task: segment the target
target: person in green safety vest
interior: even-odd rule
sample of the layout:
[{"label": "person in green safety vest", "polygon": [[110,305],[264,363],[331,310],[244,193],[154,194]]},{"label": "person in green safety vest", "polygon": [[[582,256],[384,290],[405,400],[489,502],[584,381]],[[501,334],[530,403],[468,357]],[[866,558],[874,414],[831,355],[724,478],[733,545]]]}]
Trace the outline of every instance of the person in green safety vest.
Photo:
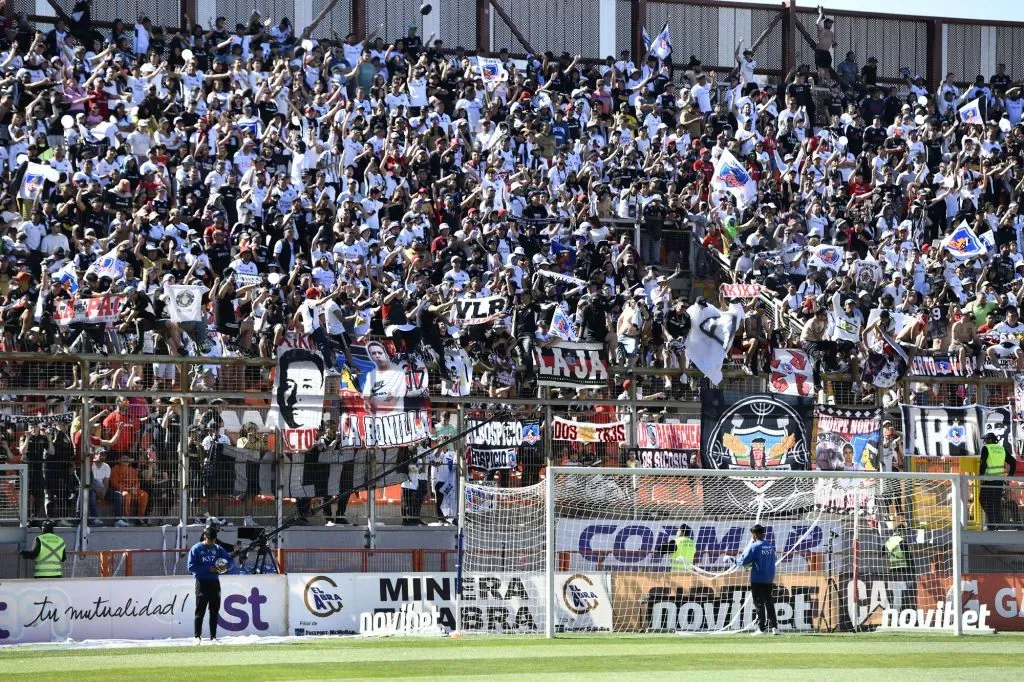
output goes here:
[{"label": "person in green safety vest", "polygon": [[43,533],[36,537],[31,550],[22,551],[22,556],[26,559],[31,559],[35,560],[34,573],[34,578],[63,578],[62,565],[66,558],[65,541],[58,535],[54,534],[54,523],[48,519],[42,526]]},{"label": "person in green safety vest", "polygon": [[891,572],[902,572],[907,570],[910,565],[907,553],[903,543],[904,539],[900,534],[896,533],[889,537],[884,544],[888,561],[888,567]]},{"label": "person in green safety vest", "polygon": [[673,572],[682,573],[687,573],[692,571],[697,548],[696,542],[692,539],[692,531],[688,525],[682,523],[675,538],[661,544],[657,549],[660,553],[671,555],[671,568]]},{"label": "person in green safety vest", "polygon": [[[993,432],[987,432],[984,437],[984,444],[981,451],[980,472],[983,476],[994,476],[1003,477],[1007,476],[1006,465],[1009,465],[1009,476],[1013,476],[1016,472],[1017,464],[1016,459],[1006,446],[1000,443],[998,435]],[[989,530],[998,530],[1002,525],[1002,501],[1005,481],[982,481],[980,488],[980,500],[985,518],[985,528]]]}]

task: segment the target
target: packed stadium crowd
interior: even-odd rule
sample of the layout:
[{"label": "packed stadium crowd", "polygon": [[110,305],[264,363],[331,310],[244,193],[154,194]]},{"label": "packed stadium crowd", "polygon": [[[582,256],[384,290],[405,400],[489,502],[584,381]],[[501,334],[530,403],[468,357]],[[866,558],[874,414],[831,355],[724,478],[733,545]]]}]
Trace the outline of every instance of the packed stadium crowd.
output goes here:
[{"label": "packed stadium crowd", "polygon": [[[1019,312],[1024,216],[1024,98],[1004,67],[963,86],[948,75],[934,90],[908,70],[903,83],[879,83],[876,59],[848,53],[832,70],[832,22],[820,19],[817,57],[776,83],[764,83],[753,52],[739,43],[732,72],[705,70],[699,60],[624,53],[593,64],[567,54],[479,55],[417,34],[317,41],[295,33],[287,19],[230,26],[220,17],[209,30],[191,22],[167,32],[142,17],[134,27],[116,22],[109,37],[78,33],[59,20],[51,31],[36,30],[25,18],[7,23],[0,49],[0,169],[3,179],[1,280],[4,351],[265,357],[286,333],[309,335],[330,361],[330,373],[346,369],[351,344],[390,337],[396,352],[433,358],[446,379],[445,349],[459,346],[477,369],[474,387],[495,399],[535,385],[534,348],[568,337],[603,344],[612,358],[631,367],[683,367],[693,308],[727,304],[679,295],[676,243],[664,237],[674,229],[693,234],[698,276],[756,284],[802,326],[798,336],[748,299],[734,342],[739,365],[753,375],[766,371],[772,347],[803,348],[813,360],[816,389],[835,371],[851,371],[853,393],[869,399],[918,357],[942,355],[968,372],[1024,364]],[[67,387],[216,390],[217,368],[179,377],[174,365],[154,364],[67,378]],[[167,404],[132,398],[103,415],[95,441],[112,456],[137,456],[139,443],[117,430],[119,421],[171,414]],[[504,316],[487,325],[462,325],[452,310],[457,300],[504,297]],[[109,475],[109,486],[127,488],[140,517],[166,484],[131,466],[142,481]],[[28,382],[14,366],[2,380],[11,388]],[[36,433],[24,447],[56,448]]]}]

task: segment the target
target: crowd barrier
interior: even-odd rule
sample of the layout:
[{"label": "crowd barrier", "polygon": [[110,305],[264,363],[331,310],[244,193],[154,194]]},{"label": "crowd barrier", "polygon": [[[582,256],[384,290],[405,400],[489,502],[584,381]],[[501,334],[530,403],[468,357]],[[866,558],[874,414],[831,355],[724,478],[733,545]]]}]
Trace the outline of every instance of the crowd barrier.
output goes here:
[{"label": "crowd barrier", "polygon": [[[450,631],[461,625],[461,632],[544,632],[543,573],[476,575],[464,581],[461,600],[457,600],[456,572],[296,573],[285,575],[223,576],[219,626],[221,635],[300,636],[357,634],[364,614],[395,613],[409,603],[422,610],[436,609],[439,624]],[[192,637],[194,582],[189,576],[164,578],[82,579],[9,581],[0,586],[0,645],[89,639],[154,640]],[[685,630],[699,632],[708,629],[707,586],[696,589],[703,580],[690,575],[626,572],[566,572],[555,575],[554,615],[562,632],[649,632]],[[776,596],[782,632],[870,631],[881,625],[884,610],[931,610],[947,596],[916,584],[925,577],[883,575],[826,577],[821,571],[781,575]],[[978,612],[983,605],[989,612],[988,626],[1007,631],[1024,631],[1020,602],[1024,581],[1017,575],[965,575],[961,588],[965,610]],[[723,616],[741,628],[753,618],[745,587],[735,585],[716,594],[716,609],[740,608],[738,614]],[[678,594],[665,602],[651,601],[646,611],[634,608],[648,594]]]}]

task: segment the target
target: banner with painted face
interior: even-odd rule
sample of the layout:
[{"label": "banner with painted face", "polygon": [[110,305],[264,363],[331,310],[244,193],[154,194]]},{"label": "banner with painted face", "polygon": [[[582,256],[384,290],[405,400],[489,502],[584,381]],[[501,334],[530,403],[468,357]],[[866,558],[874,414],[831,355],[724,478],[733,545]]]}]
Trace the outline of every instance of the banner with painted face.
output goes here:
[{"label": "banner with painted face", "polygon": [[364,345],[351,345],[350,350],[357,372],[343,371],[339,388],[340,412],[338,434],[340,447],[404,447],[427,439],[431,431],[428,372],[423,362],[405,357],[397,357],[388,346],[381,342],[373,341]]},{"label": "banner with painted face", "polygon": [[817,409],[817,431],[815,441],[815,468],[824,471],[875,471],[880,470],[881,409],[855,410],[820,405]]},{"label": "banner with painted face", "polygon": [[939,407],[902,405],[902,409],[905,437],[905,454],[910,455],[937,457],[962,456],[976,456],[980,454],[980,442],[982,435],[982,410],[976,405],[960,407]]},{"label": "banner with painted face", "polygon": [[[807,399],[774,394],[750,394],[718,390],[703,390],[702,395],[702,411],[701,442],[704,468],[744,471],[759,470],[810,470],[809,437],[814,403]],[[738,477],[723,487],[733,505],[749,510],[751,501],[755,498],[766,509],[787,508],[796,504],[803,496],[796,494],[808,485],[800,479],[762,479]]]},{"label": "banner with painted face", "polygon": [[270,428],[280,428],[285,450],[291,452],[308,450],[317,440],[323,416],[323,408],[326,384],[325,364],[323,356],[309,337],[289,334],[277,348],[277,364],[272,402],[267,422]]}]

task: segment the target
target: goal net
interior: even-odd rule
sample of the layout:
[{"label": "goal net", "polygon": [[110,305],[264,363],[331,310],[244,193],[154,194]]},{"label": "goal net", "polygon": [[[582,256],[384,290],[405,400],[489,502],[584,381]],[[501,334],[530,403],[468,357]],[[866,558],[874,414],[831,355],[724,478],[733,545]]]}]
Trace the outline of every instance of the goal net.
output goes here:
[{"label": "goal net", "polygon": [[937,474],[890,474],[853,472],[725,471],[553,468],[544,482],[528,488],[506,489],[467,485],[461,540],[459,607],[462,631],[515,633],[626,632],[735,633],[756,628],[749,570],[736,562],[751,540],[750,528],[757,523],[765,528],[765,541],[775,549],[775,601],[779,630],[806,632],[869,631],[895,623],[904,612],[913,612],[923,628],[952,624],[950,588],[959,573],[955,519],[959,489],[953,477]]}]

